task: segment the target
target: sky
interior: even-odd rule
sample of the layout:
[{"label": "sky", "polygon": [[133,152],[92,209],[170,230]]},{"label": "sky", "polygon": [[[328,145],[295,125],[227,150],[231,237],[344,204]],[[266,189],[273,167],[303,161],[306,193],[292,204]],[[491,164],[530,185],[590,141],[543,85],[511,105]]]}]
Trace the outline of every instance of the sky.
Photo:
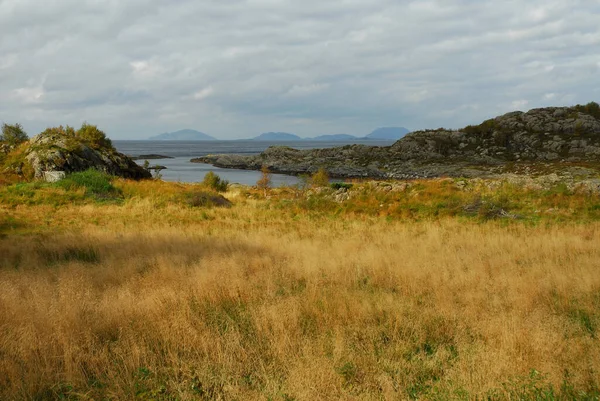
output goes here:
[{"label": "sky", "polygon": [[346,133],[362,136],[381,126],[403,126],[413,130],[438,127],[457,128],[511,111],[600,101],[600,0],[329,0],[0,0],[0,122],[21,123],[31,136],[50,126],[96,124],[113,139],[140,139],[189,127],[222,139],[248,138],[269,131],[283,131],[305,136]]}]

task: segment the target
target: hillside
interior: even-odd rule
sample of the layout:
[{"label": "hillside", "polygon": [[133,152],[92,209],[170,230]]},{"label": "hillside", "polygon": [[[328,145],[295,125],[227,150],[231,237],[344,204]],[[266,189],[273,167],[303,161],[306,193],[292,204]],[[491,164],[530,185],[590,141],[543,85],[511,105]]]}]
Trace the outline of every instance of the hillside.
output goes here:
[{"label": "hillside", "polygon": [[314,171],[321,167],[325,168],[331,175],[341,177],[408,178],[444,176],[479,176],[494,173],[511,164],[535,163],[566,164],[584,164],[596,172],[600,158],[600,108],[596,102],[584,106],[539,108],[525,112],[513,112],[458,130],[439,129],[412,132],[390,146],[384,147],[353,145],[327,149],[298,150],[287,147],[271,147],[258,156],[213,155],[194,160],[222,167],[257,169],[266,164],[273,172],[300,174]]},{"label": "hillside", "polygon": [[383,127],[375,130],[365,137],[367,139],[384,139],[397,140],[403,137],[411,131],[406,128],[402,127]]},{"label": "hillside", "polygon": [[190,129],[184,129],[174,132],[161,134],[148,138],[150,140],[183,140],[190,141],[211,140],[215,140],[217,139],[202,132]]}]

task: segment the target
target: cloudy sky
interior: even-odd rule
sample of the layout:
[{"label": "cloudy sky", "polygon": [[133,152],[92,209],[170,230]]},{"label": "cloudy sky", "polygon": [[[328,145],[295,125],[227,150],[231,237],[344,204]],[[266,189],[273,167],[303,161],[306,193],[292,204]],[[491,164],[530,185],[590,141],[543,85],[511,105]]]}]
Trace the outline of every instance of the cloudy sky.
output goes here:
[{"label": "cloudy sky", "polygon": [[404,126],[410,129],[465,126],[505,112],[536,107],[600,101],[600,0],[261,0],[0,0],[0,121],[22,123],[30,135],[58,124],[77,125],[84,121],[96,124],[114,139],[141,139],[166,131],[193,128],[223,139],[245,138],[269,131],[286,131],[304,136],[339,133],[364,135],[381,126]]}]

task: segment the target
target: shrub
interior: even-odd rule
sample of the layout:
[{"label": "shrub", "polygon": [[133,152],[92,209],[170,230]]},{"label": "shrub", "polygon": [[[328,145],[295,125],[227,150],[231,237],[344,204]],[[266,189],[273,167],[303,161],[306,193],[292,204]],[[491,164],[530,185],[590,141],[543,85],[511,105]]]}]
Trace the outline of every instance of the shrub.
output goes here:
[{"label": "shrub", "polygon": [[591,102],[585,105],[578,105],[574,107],[577,111],[585,113],[590,115],[596,118],[600,119],[600,105],[595,102]]},{"label": "shrub", "polygon": [[268,190],[271,186],[271,174],[267,166],[263,165],[261,169],[261,177],[257,182],[257,186],[258,188],[263,190],[266,197],[266,195]]},{"label": "shrub", "polygon": [[211,171],[209,171],[205,176],[202,183],[205,186],[215,190],[219,192],[226,192],[230,183],[226,180],[222,180],[218,175]]},{"label": "shrub", "polygon": [[311,176],[311,180],[310,180],[313,187],[325,187],[329,186],[329,177],[327,171],[323,168],[321,168]]},{"label": "shrub", "polygon": [[187,202],[189,206],[194,207],[229,207],[233,204],[230,201],[221,195],[217,194],[213,194],[208,192],[198,191],[198,192],[189,193]]},{"label": "shrub", "polygon": [[330,186],[333,189],[338,190],[342,188],[350,190],[353,186],[354,185],[350,183],[338,182],[333,182],[335,183],[331,183]]},{"label": "shrub", "polygon": [[41,133],[44,135],[53,135],[65,137],[69,140],[67,143],[67,148],[72,149],[78,146],[78,142],[82,142],[91,148],[96,149],[108,148],[114,150],[111,140],[107,138],[105,133],[97,128],[98,127],[87,123],[83,123],[81,127],[77,130],[70,126],[49,127]]},{"label": "shrub", "polygon": [[476,126],[471,125],[464,127],[462,131],[470,135],[482,137],[486,137],[493,133],[496,127],[496,123],[494,119],[489,119]]},{"label": "shrub", "polygon": [[86,122],[84,122],[81,127],[75,132],[75,136],[83,140],[89,146],[94,149],[98,149],[105,148],[114,149],[112,142],[106,135],[103,131],[99,130],[96,125],[91,125]]},{"label": "shrub", "polygon": [[68,125],[64,127],[61,125],[62,126],[54,127],[49,127],[44,130],[41,134],[46,135],[55,135],[69,137],[75,137],[75,132],[74,128]]},{"label": "shrub", "polygon": [[162,166],[156,165],[154,167],[150,168],[150,169],[154,170],[153,179],[158,180],[162,180],[162,176],[163,178],[161,171],[166,167]]},{"label": "shrub", "polygon": [[[28,147],[28,143],[22,143],[14,148],[10,148],[7,144],[6,147],[9,153],[0,152],[0,171],[3,178],[7,178],[12,175],[14,178],[18,177],[18,181],[23,180],[21,179],[29,180],[34,178],[34,172],[30,163],[27,163],[25,158]],[[0,148],[2,148],[2,144],[0,144]]]},{"label": "shrub", "polygon": [[26,141],[29,139],[27,133],[23,129],[22,125],[18,124],[11,125],[4,123],[1,128],[0,138],[0,142],[3,142],[11,148],[13,148]]}]

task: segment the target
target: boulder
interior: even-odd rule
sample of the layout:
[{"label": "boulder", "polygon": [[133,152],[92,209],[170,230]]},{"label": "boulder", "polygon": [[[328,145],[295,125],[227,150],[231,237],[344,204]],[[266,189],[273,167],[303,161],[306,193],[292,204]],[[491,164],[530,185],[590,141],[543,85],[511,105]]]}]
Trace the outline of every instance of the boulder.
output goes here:
[{"label": "boulder", "polygon": [[64,178],[67,174],[63,171],[45,171],[44,174],[44,178],[46,182],[51,182],[49,183],[57,182]]}]

